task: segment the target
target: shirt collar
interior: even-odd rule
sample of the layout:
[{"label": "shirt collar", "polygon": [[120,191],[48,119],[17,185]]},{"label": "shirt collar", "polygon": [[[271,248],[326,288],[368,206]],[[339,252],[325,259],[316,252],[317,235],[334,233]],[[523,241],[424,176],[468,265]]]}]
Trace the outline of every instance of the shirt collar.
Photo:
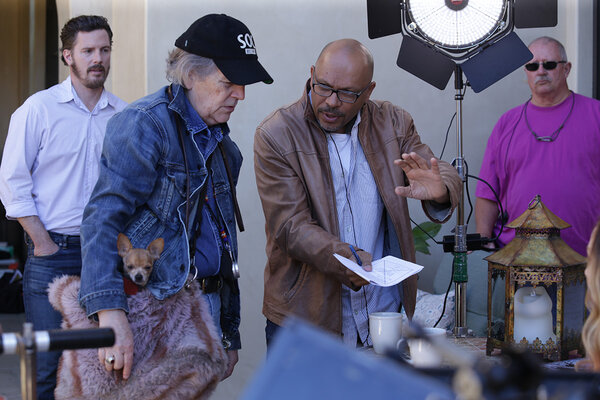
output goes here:
[{"label": "shirt collar", "polygon": [[351,136],[356,137],[358,136],[358,126],[361,121],[361,113],[359,112],[351,129]]},{"label": "shirt collar", "polygon": [[188,129],[194,134],[198,132],[208,128],[207,124],[204,121],[201,117],[193,107],[187,96],[183,96],[185,103],[185,111],[188,117]]},{"label": "shirt collar", "polygon": [[[69,75],[63,82],[59,84],[59,88],[57,98],[58,103],[66,103],[70,101],[75,101],[79,105],[85,108],[82,101],[77,94],[72,84],[71,76]],[[113,94],[109,92],[105,89],[103,89],[101,96],[97,104],[96,103],[95,109],[104,109],[109,105],[116,109],[118,102],[118,98]]]}]

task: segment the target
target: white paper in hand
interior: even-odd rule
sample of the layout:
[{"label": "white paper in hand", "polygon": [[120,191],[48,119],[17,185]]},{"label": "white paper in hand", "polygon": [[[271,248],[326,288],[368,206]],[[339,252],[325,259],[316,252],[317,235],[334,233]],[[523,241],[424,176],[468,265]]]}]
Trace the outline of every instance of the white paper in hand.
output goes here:
[{"label": "white paper in hand", "polygon": [[395,285],[401,282],[405,279],[421,271],[424,267],[392,256],[388,256],[372,262],[372,271],[366,271],[360,266],[352,260],[335,253],[334,256],[344,265],[355,273],[371,283],[375,285],[385,287]]}]

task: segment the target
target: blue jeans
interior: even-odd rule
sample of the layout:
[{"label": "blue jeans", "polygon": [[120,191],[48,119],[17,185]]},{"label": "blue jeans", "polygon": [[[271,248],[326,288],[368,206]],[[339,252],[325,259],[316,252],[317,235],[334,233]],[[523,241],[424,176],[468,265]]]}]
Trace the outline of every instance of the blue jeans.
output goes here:
[{"label": "blue jeans", "polygon": [[[60,329],[62,318],[60,313],[53,308],[49,302],[47,290],[49,284],[55,278],[66,274],[79,276],[81,271],[81,248],[78,236],[68,236],[49,232],[50,236],[59,247],[58,251],[52,255],[37,257],[33,255],[34,247],[30,238],[26,235],[25,240],[28,247],[28,257],[24,269],[24,275],[23,290],[26,321],[32,322],[36,331],[41,330]],[[39,352],[36,357],[37,367],[37,399],[54,400],[54,389],[56,385],[56,374],[61,350],[51,352]]]}]

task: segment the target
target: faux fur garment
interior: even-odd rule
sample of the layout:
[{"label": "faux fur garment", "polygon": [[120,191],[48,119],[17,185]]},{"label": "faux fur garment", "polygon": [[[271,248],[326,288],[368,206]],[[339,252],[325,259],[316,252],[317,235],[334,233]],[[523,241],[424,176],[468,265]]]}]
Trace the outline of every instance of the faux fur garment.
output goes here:
[{"label": "faux fur garment", "polygon": [[[226,368],[225,353],[206,303],[196,283],[188,290],[182,290],[175,295],[162,301],[157,300],[147,289],[127,298],[130,311],[128,317],[134,338],[134,361],[130,378],[126,381],[117,381],[112,374],[107,372],[98,359],[98,349],[72,350],[64,351],[59,364],[55,394],[57,400],[99,399],[112,400],[162,399],[181,400],[208,398],[220,380]],[[99,324],[87,318],[78,301],[80,282],[78,277],[64,276],[55,280],[49,287],[50,302],[63,316],[62,329],[96,328]]]}]

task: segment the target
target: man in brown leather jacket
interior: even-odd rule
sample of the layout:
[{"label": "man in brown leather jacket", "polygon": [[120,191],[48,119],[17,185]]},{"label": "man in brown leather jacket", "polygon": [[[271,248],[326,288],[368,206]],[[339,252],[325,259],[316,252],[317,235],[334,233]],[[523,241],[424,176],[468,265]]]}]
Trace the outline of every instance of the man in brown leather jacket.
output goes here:
[{"label": "man in brown leather jacket", "polygon": [[263,312],[267,319],[267,344],[287,316],[294,315],[342,336],[344,342],[357,346],[371,345],[368,335],[368,314],[377,311],[399,311],[403,305],[408,316],[413,317],[418,277],[412,276],[398,285],[386,288],[371,285],[337,261],[334,253],[353,259],[352,245],[368,271],[372,260],[391,255],[415,262],[415,253],[406,197],[420,199],[427,216],[435,222],[446,222],[457,204],[462,185],[456,170],[448,163],[435,159],[429,147],[421,143],[410,114],[389,102],[368,100],[374,88],[372,56],[365,46],[353,39],[341,39],[325,46],[311,70],[311,76],[299,100],[270,114],[257,128],[254,146],[256,180],[266,220],[267,250],[268,259],[265,271]]}]

